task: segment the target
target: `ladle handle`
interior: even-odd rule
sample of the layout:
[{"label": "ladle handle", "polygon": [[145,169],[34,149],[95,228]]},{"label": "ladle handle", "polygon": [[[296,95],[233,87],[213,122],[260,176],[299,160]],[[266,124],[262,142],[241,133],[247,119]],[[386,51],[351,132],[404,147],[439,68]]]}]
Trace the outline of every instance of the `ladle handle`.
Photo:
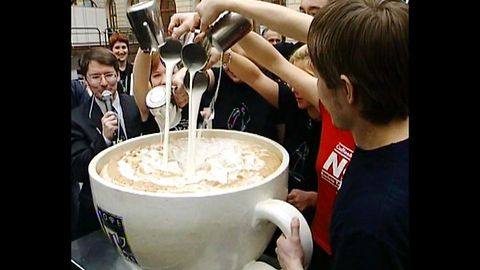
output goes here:
[{"label": "ladle handle", "polygon": [[[280,200],[272,199],[268,199],[257,204],[255,208],[255,212],[253,217],[252,226],[256,227],[260,222],[269,221],[278,226],[286,237],[289,238],[291,234],[291,229],[290,224],[293,217],[298,217],[300,222],[299,234],[304,256],[303,264],[306,270],[309,265],[312,257],[313,247],[312,235],[308,224],[302,214],[292,205]],[[256,264],[252,264],[252,267],[261,267],[261,265]],[[261,269],[263,268],[248,268],[248,270]]]}]

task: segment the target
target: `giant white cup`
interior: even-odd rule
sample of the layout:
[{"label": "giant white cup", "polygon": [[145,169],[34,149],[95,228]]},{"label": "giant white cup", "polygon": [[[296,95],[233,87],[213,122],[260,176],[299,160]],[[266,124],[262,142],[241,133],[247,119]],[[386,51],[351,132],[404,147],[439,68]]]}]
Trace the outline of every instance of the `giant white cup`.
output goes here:
[{"label": "giant white cup", "polygon": [[[202,136],[211,137],[233,138],[255,142],[274,152],[282,161],[278,169],[264,181],[255,184],[234,189],[201,194],[191,193],[176,194],[172,193],[152,193],[134,190],[114,184],[102,178],[98,173],[112,157],[137,147],[162,142],[162,134],[154,134],[131,139],[106,149],[93,158],[88,168],[94,202],[103,229],[132,268],[193,270],[204,269],[215,270],[238,269],[275,269],[265,263],[255,262],[271,240],[276,224],[289,238],[291,217],[297,216],[300,220],[300,237],[305,256],[304,261],[305,267],[309,264],[312,252],[312,242],[311,233],[307,223],[299,211],[286,202],[289,157],[285,149],[274,141],[254,134],[224,130],[202,130]],[[171,139],[187,137],[187,131],[170,132]]]}]

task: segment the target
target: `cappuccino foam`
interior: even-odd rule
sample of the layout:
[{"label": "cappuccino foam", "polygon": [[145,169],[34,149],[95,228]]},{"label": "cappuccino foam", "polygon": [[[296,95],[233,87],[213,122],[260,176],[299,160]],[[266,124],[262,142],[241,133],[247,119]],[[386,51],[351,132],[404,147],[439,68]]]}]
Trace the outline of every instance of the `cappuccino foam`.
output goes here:
[{"label": "cappuccino foam", "polygon": [[271,151],[254,142],[235,139],[214,137],[210,138],[197,138],[195,153],[195,174],[186,177],[187,165],[187,152],[188,138],[182,138],[170,140],[168,151],[168,162],[163,164],[163,145],[160,143],[143,146],[127,151],[121,155],[111,159],[101,171],[100,175],[105,179],[119,185],[142,191],[155,192],[190,193],[230,189],[257,183],[272,174],[279,166],[281,162],[280,158]]}]

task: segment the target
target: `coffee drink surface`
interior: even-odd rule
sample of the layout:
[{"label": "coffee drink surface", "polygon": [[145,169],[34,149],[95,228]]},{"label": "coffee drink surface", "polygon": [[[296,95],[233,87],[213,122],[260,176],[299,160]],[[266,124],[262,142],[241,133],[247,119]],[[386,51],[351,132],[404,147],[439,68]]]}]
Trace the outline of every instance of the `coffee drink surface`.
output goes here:
[{"label": "coffee drink surface", "polygon": [[149,192],[174,193],[205,193],[223,190],[233,189],[261,182],[274,172],[280,165],[281,159],[271,151],[257,143],[248,141],[228,138],[212,137],[207,138],[201,137],[196,145],[195,162],[195,172],[193,176],[186,177],[187,155],[187,138],[172,139],[169,144],[168,163],[164,164],[162,160],[163,154],[163,148],[161,143],[142,146],[125,152],[121,155],[113,157],[100,172],[102,177],[118,185],[137,190]]}]

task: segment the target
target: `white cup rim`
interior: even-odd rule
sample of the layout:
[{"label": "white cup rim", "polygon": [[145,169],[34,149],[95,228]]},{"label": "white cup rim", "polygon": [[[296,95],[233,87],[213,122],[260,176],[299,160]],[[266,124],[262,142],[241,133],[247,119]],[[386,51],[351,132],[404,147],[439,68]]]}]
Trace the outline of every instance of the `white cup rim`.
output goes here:
[{"label": "white cup rim", "polygon": [[[288,153],[282,145],[268,138],[256,134],[232,130],[214,129],[202,130],[202,132],[225,133],[234,133],[243,136],[256,138],[258,140],[267,144],[272,144],[275,148],[281,152],[282,158],[281,163],[277,169],[265,179],[256,183],[235,188],[231,188],[223,190],[217,190],[206,192],[202,192],[196,193],[192,192],[184,193],[160,192],[150,192],[137,190],[119,185],[103,179],[97,171],[97,165],[99,160],[100,160],[106,155],[118,148],[131,149],[131,146],[126,146],[127,142],[130,145],[136,142],[147,140],[152,137],[159,136],[159,133],[140,136],[123,142],[110,147],[97,154],[89,163],[88,170],[90,181],[95,181],[109,188],[131,194],[150,197],[169,198],[188,198],[211,197],[230,194],[244,191],[254,189],[265,184],[277,179],[280,174],[288,170],[289,158]],[[178,131],[170,131],[170,135],[178,133],[187,133],[189,130],[182,130]],[[91,180],[92,176],[95,180]]]}]

